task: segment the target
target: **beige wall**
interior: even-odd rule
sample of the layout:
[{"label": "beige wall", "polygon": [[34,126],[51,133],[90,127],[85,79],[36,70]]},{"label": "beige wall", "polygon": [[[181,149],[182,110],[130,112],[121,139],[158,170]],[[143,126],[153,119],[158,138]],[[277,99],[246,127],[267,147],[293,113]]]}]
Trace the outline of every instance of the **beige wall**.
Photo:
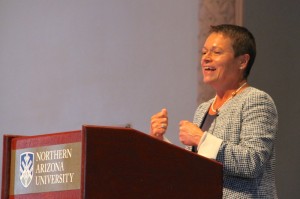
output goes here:
[{"label": "beige wall", "polygon": [[[204,43],[208,35],[209,30],[212,25],[225,24],[231,24],[242,25],[243,21],[243,0],[200,0],[199,9],[199,54],[201,58],[201,50]],[[198,84],[198,93],[197,100],[198,104],[207,101],[215,96],[215,92],[209,85],[203,84],[202,80],[203,76],[202,75],[201,69],[199,66],[198,79],[199,79]]]}]

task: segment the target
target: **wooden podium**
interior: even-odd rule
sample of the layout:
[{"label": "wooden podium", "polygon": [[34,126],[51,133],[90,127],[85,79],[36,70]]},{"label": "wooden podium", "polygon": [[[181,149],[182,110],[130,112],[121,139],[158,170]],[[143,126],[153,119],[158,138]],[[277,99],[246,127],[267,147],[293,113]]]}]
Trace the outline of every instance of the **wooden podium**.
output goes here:
[{"label": "wooden podium", "polygon": [[222,165],[217,162],[203,157],[171,144],[155,139],[148,135],[130,128],[106,127],[84,125],[82,130],[76,131],[34,136],[14,136],[4,135],[1,199],[39,199],[43,198],[52,199],[121,199],[125,198],[132,199],[138,198],[153,199],[175,199],[198,198],[209,199],[222,198]]}]

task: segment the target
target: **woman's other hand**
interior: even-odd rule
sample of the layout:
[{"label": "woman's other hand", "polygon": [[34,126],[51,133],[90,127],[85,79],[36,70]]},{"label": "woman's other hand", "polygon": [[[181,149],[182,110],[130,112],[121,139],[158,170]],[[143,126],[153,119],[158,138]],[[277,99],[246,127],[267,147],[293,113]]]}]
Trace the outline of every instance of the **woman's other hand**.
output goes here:
[{"label": "woman's other hand", "polygon": [[195,124],[185,120],[181,120],[179,124],[179,139],[184,145],[193,146],[198,146],[199,143],[203,134],[204,134],[202,130],[196,125]]}]

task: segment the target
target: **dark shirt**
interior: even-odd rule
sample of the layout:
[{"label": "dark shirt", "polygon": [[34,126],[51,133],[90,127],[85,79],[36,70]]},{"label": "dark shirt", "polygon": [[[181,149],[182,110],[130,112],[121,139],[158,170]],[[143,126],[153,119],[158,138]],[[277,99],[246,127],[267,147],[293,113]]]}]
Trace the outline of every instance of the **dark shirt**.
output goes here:
[{"label": "dark shirt", "polygon": [[[218,115],[210,115],[208,112],[205,116],[205,117],[203,121],[200,126],[201,129],[204,133],[204,131],[208,131],[208,130],[213,122],[217,116]],[[197,147],[199,146],[192,146],[192,152],[196,152],[197,154]]]}]

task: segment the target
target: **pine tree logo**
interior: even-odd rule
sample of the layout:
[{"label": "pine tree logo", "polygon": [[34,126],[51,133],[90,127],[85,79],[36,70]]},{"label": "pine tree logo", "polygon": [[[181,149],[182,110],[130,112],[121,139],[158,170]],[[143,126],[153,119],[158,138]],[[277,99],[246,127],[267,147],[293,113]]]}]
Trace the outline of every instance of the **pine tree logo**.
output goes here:
[{"label": "pine tree logo", "polygon": [[20,155],[20,168],[19,166],[20,172],[20,180],[23,186],[26,188],[30,185],[31,182],[33,177],[34,161],[34,153],[30,152],[25,152]]}]

